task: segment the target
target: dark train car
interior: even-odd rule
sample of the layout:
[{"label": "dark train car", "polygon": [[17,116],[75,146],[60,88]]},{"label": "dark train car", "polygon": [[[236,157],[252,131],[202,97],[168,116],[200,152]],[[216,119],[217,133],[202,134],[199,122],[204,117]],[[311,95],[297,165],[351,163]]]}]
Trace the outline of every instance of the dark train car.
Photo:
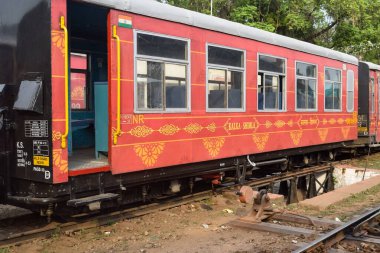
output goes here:
[{"label": "dark train car", "polygon": [[380,66],[372,63],[366,62],[359,62],[359,76],[358,99],[358,139],[354,144],[358,146],[375,147],[379,147],[380,139],[379,119],[380,113]]},{"label": "dark train car", "polygon": [[219,174],[267,164],[283,163],[301,157],[304,162],[326,156],[332,158],[335,151],[357,139],[357,95],[358,61],[355,57],[300,41],[231,22],[152,1],[142,0],[114,1],[85,0],[81,1],[45,0],[14,1],[0,0],[0,48],[3,36],[14,42],[8,43],[7,58],[0,57],[0,66],[9,66],[0,70],[0,81],[9,91],[6,107],[7,128],[0,133],[3,144],[2,158],[10,164],[0,168],[2,193],[6,202],[42,208],[88,207],[95,203],[111,204],[132,202],[152,196],[192,189],[196,175]]}]

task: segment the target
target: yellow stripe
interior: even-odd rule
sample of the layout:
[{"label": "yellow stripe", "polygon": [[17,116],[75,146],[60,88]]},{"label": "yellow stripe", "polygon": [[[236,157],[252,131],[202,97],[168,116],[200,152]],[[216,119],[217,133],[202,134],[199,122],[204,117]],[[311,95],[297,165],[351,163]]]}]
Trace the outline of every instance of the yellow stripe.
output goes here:
[{"label": "yellow stripe", "polygon": [[[129,144],[125,144],[114,146],[116,145],[111,146],[114,148],[126,147],[130,146],[147,144],[162,143],[170,143],[174,142],[187,141],[202,140],[208,137],[202,137],[200,138],[194,138],[180,139],[161,141],[148,142],[144,142]],[[288,133],[292,131],[314,131],[322,129],[330,129],[337,128],[335,129],[340,129],[343,127],[329,127],[327,128],[323,128],[303,129],[299,129],[283,131],[263,132],[262,133],[267,134]],[[213,136],[209,138],[229,138],[234,137],[251,136],[256,133],[251,133],[247,134],[242,134],[218,136]],[[351,128],[357,126],[347,126]],[[258,134],[262,134],[260,133],[262,132],[258,133]]]},{"label": "yellow stripe", "polygon": [[[129,82],[134,82],[134,80],[128,79],[120,79],[120,81]],[[113,78],[110,80],[114,81],[118,81],[118,79],[117,78]]]},{"label": "yellow stripe", "polygon": [[191,51],[191,53],[197,54],[201,54],[205,55],[206,53],[205,52],[197,51]]},{"label": "yellow stripe", "polygon": [[[172,119],[185,119],[206,118],[229,118],[256,117],[281,117],[298,116],[298,117],[302,115],[301,113],[294,114],[290,114],[286,112],[273,112],[277,114],[270,114],[263,112],[256,112],[256,114],[250,115],[244,115],[246,114],[240,115],[225,115],[215,116],[211,115],[203,116],[185,116],[181,117],[175,116],[177,117],[171,117],[167,115],[164,116],[166,117],[144,117],[145,120]],[[347,115],[352,117],[352,113],[345,113],[345,114],[337,112],[338,113],[334,113],[326,112],[328,113],[314,114],[305,114],[309,117],[314,116],[322,116],[331,117],[335,115],[342,116]]]},{"label": "yellow stripe", "polygon": [[200,86],[205,87],[205,84],[197,84],[193,83],[192,86]]},{"label": "yellow stripe", "polygon": [[[120,40],[120,42],[125,43],[132,44],[135,42],[131,41],[125,40]],[[115,41],[117,40],[113,38],[113,39],[110,40]]]},{"label": "yellow stripe", "polygon": [[65,76],[57,75],[52,75],[53,78],[65,78]]},{"label": "yellow stripe", "polygon": [[249,60],[249,59],[246,61],[251,62],[257,62],[257,60]]},{"label": "yellow stripe", "polygon": [[53,122],[63,122],[66,120],[64,119],[52,119]]}]

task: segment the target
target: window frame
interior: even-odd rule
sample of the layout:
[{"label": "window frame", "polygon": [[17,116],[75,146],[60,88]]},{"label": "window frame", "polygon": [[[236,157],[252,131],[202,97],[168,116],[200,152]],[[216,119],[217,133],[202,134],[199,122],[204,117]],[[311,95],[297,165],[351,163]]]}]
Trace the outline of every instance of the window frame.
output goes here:
[{"label": "window frame", "polygon": [[[324,111],[327,112],[342,112],[343,110],[343,99],[342,101],[343,93],[343,71],[342,69],[326,66],[324,66],[324,78],[323,82],[324,96],[324,102],[323,100],[324,106]],[[326,109],[326,73],[326,69],[329,69],[341,71],[340,72],[341,79],[340,84],[341,84],[340,91],[340,109]]]},{"label": "window frame", "polygon": [[375,102],[376,100],[375,95],[376,97],[375,88],[376,84],[375,81],[375,77],[371,77],[370,75],[370,92],[371,92],[370,96],[371,100],[370,99],[371,104],[369,112],[370,114],[374,114],[376,110]]},{"label": "window frame", "polygon": [[[133,30],[134,48],[133,60],[134,64],[134,113],[152,114],[169,113],[191,113],[191,39],[187,38],[169,35],[147,31],[135,29]],[[186,91],[187,104],[186,108],[166,108],[164,105],[163,108],[155,109],[142,109],[138,108],[138,99],[137,62],[138,60],[147,61],[151,61],[155,62],[182,65],[186,65],[186,86],[187,84]],[[143,34],[166,38],[184,41],[187,43],[187,60],[183,60],[161,57],[145,55],[139,55],[137,52],[137,34]],[[163,82],[163,98],[162,96],[163,103],[166,103],[165,90],[165,85]]]},{"label": "window frame", "polygon": [[[298,112],[317,112],[319,107],[318,106],[318,100],[319,95],[318,90],[319,86],[318,69],[318,64],[316,64],[308,62],[300,61],[296,60],[295,63],[295,111]],[[315,106],[317,108],[313,109],[298,109],[297,106],[297,81],[298,77],[301,79],[307,80],[310,79],[314,79],[316,82],[315,99],[316,97]],[[314,78],[309,77],[298,76],[297,74],[297,63],[301,63],[315,66],[316,68],[316,77]]]},{"label": "window frame", "polygon": [[[93,110],[92,98],[93,94],[93,90],[90,84],[91,84],[92,80],[90,80],[90,74],[89,74],[91,70],[90,67],[91,60],[91,56],[89,53],[78,51],[74,51],[69,53],[71,58],[71,55],[86,55],[86,63],[87,67],[86,69],[82,69],[72,68],[71,65],[71,59],[70,62],[69,72],[70,84],[70,92],[69,96],[70,102],[70,109],[74,112],[89,112]],[[74,73],[85,74],[86,78],[86,83],[84,91],[85,93],[85,108],[76,109],[78,108],[72,108],[71,89],[72,85],[71,80],[71,73]]]},{"label": "window frame", "polygon": [[[272,112],[287,112],[288,108],[287,97],[287,77],[288,71],[287,67],[288,59],[284,57],[268,54],[258,52],[257,55],[257,67],[256,84],[257,93],[256,91],[257,108],[257,112],[261,113]],[[264,83],[265,79],[265,74],[267,74],[280,77],[280,76],[284,75],[284,89],[283,94],[284,106],[285,108],[281,110],[271,109],[265,109],[265,102],[263,99],[263,109],[259,109],[259,92],[258,79],[259,73],[263,73],[262,83]],[[283,59],[285,62],[284,73],[265,71],[260,71],[259,66],[260,56],[266,56],[274,58]],[[264,90],[265,92],[265,88],[264,86]]]},{"label": "window frame", "polygon": [[[244,49],[236,48],[207,42],[205,46],[206,51],[206,83],[205,87],[206,95],[206,112],[212,112],[210,113],[219,112],[246,112],[246,69],[247,65],[246,54],[246,50]],[[242,86],[241,88],[243,93],[241,103],[242,101],[242,108],[209,108],[208,93],[209,72],[209,68],[213,69],[222,70],[226,71],[226,72],[230,71],[241,72],[243,80],[242,81]],[[224,65],[212,64],[208,62],[208,46],[216,47],[224,49],[228,49],[242,52],[244,57],[243,61],[244,67],[242,68],[231,66]],[[227,95],[227,101],[228,99],[228,87],[226,87]]]},{"label": "window frame", "polygon": [[[355,108],[355,73],[354,71],[349,69],[346,74],[346,111],[349,112],[353,112]],[[352,109],[348,108],[348,100],[349,96],[348,95],[350,91],[348,89],[348,77],[349,73],[352,73],[353,78],[352,93]]]}]

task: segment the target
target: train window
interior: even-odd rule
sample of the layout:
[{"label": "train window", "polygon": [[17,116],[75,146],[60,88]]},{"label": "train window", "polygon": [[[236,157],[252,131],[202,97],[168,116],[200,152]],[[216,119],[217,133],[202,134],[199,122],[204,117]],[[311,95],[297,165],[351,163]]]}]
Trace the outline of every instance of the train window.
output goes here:
[{"label": "train window", "polygon": [[286,102],[285,101],[286,97],[285,90],[286,66],[286,60],[282,58],[264,55],[259,55],[258,85],[258,110],[280,111],[284,111]]},{"label": "train window", "polygon": [[316,65],[305,63],[300,62],[296,62],[296,110],[317,110],[317,69]]},{"label": "train window", "polygon": [[137,110],[144,111],[169,111],[188,110],[189,106],[188,91],[189,87],[188,82],[188,68],[189,64],[188,59],[188,41],[174,38],[169,38],[158,35],[145,34],[139,32],[137,35],[137,52],[136,61],[137,85],[136,104]]},{"label": "train window", "polygon": [[374,113],[375,111],[375,79],[373,78],[371,78],[371,84],[370,88],[371,98],[370,97],[371,103],[371,113]]},{"label": "train window", "polygon": [[244,84],[245,62],[245,52],[240,50],[233,49],[211,45],[208,45],[207,59],[208,67],[208,76],[207,93],[208,91],[207,102],[209,111],[240,111],[244,110]]},{"label": "train window", "polygon": [[181,60],[187,60],[188,56],[187,52],[188,42],[184,40],[173,39],[161,36],[151,35],[152,34],[137,33],[137,54],[142,55],[158,57],[163,58],[169,58]]},{"label": "train window", "polygon": [[352,70],[348,70],[347,75],[347,108],[346,108],[348,112],[353,112],[354,108],[354,73]]},{"label": "train window", "polygon": [[341,70],[334,69],[330,68],[325,68],[325,110],[332,111],[340,111],[341,109],[342,83]]},{"label": "train window", "polygon": [[71,105],[72,110],[88,110],[87,95],[87,55],[83,54],[71,53],[70,60],[71,67],[70,74]]}]

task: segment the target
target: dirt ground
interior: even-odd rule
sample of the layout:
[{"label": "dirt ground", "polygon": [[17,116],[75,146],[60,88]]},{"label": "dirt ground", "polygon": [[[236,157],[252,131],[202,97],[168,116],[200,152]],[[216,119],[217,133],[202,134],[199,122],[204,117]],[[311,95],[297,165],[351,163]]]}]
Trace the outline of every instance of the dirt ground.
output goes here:
[{"label": "dirt ground", "polygon": [[[231,193],[215,196],[202,202],[198,202],[159,212],[131,220],[127,220],[96,229],[79,231],[68,234],[63,234],[58,231],[49,239],[40,239],[30,243],[6,249],[0,249],[0,253],[19,253],[32,252],[54,253],[73,252],[77,253],[86,252],[106,253],[119,252],[153,253],[164,252],[170,253],[181,252],[208,252],[212,253],[229,252],[233,253],[258,252],[290,252],[315,238],[310,238],[259,232],[231,226],[229,222],[237,219],[248,211],[249,206],[239,203],[236,197]],[[356,214],[362,213],[365,209],[380,204],[380,184],[366,191],[352,196],[323,211],[310,209],[294,204],[287,206],[282,202],[275,202],[274,208],[287,212],[346,221]]]}]

